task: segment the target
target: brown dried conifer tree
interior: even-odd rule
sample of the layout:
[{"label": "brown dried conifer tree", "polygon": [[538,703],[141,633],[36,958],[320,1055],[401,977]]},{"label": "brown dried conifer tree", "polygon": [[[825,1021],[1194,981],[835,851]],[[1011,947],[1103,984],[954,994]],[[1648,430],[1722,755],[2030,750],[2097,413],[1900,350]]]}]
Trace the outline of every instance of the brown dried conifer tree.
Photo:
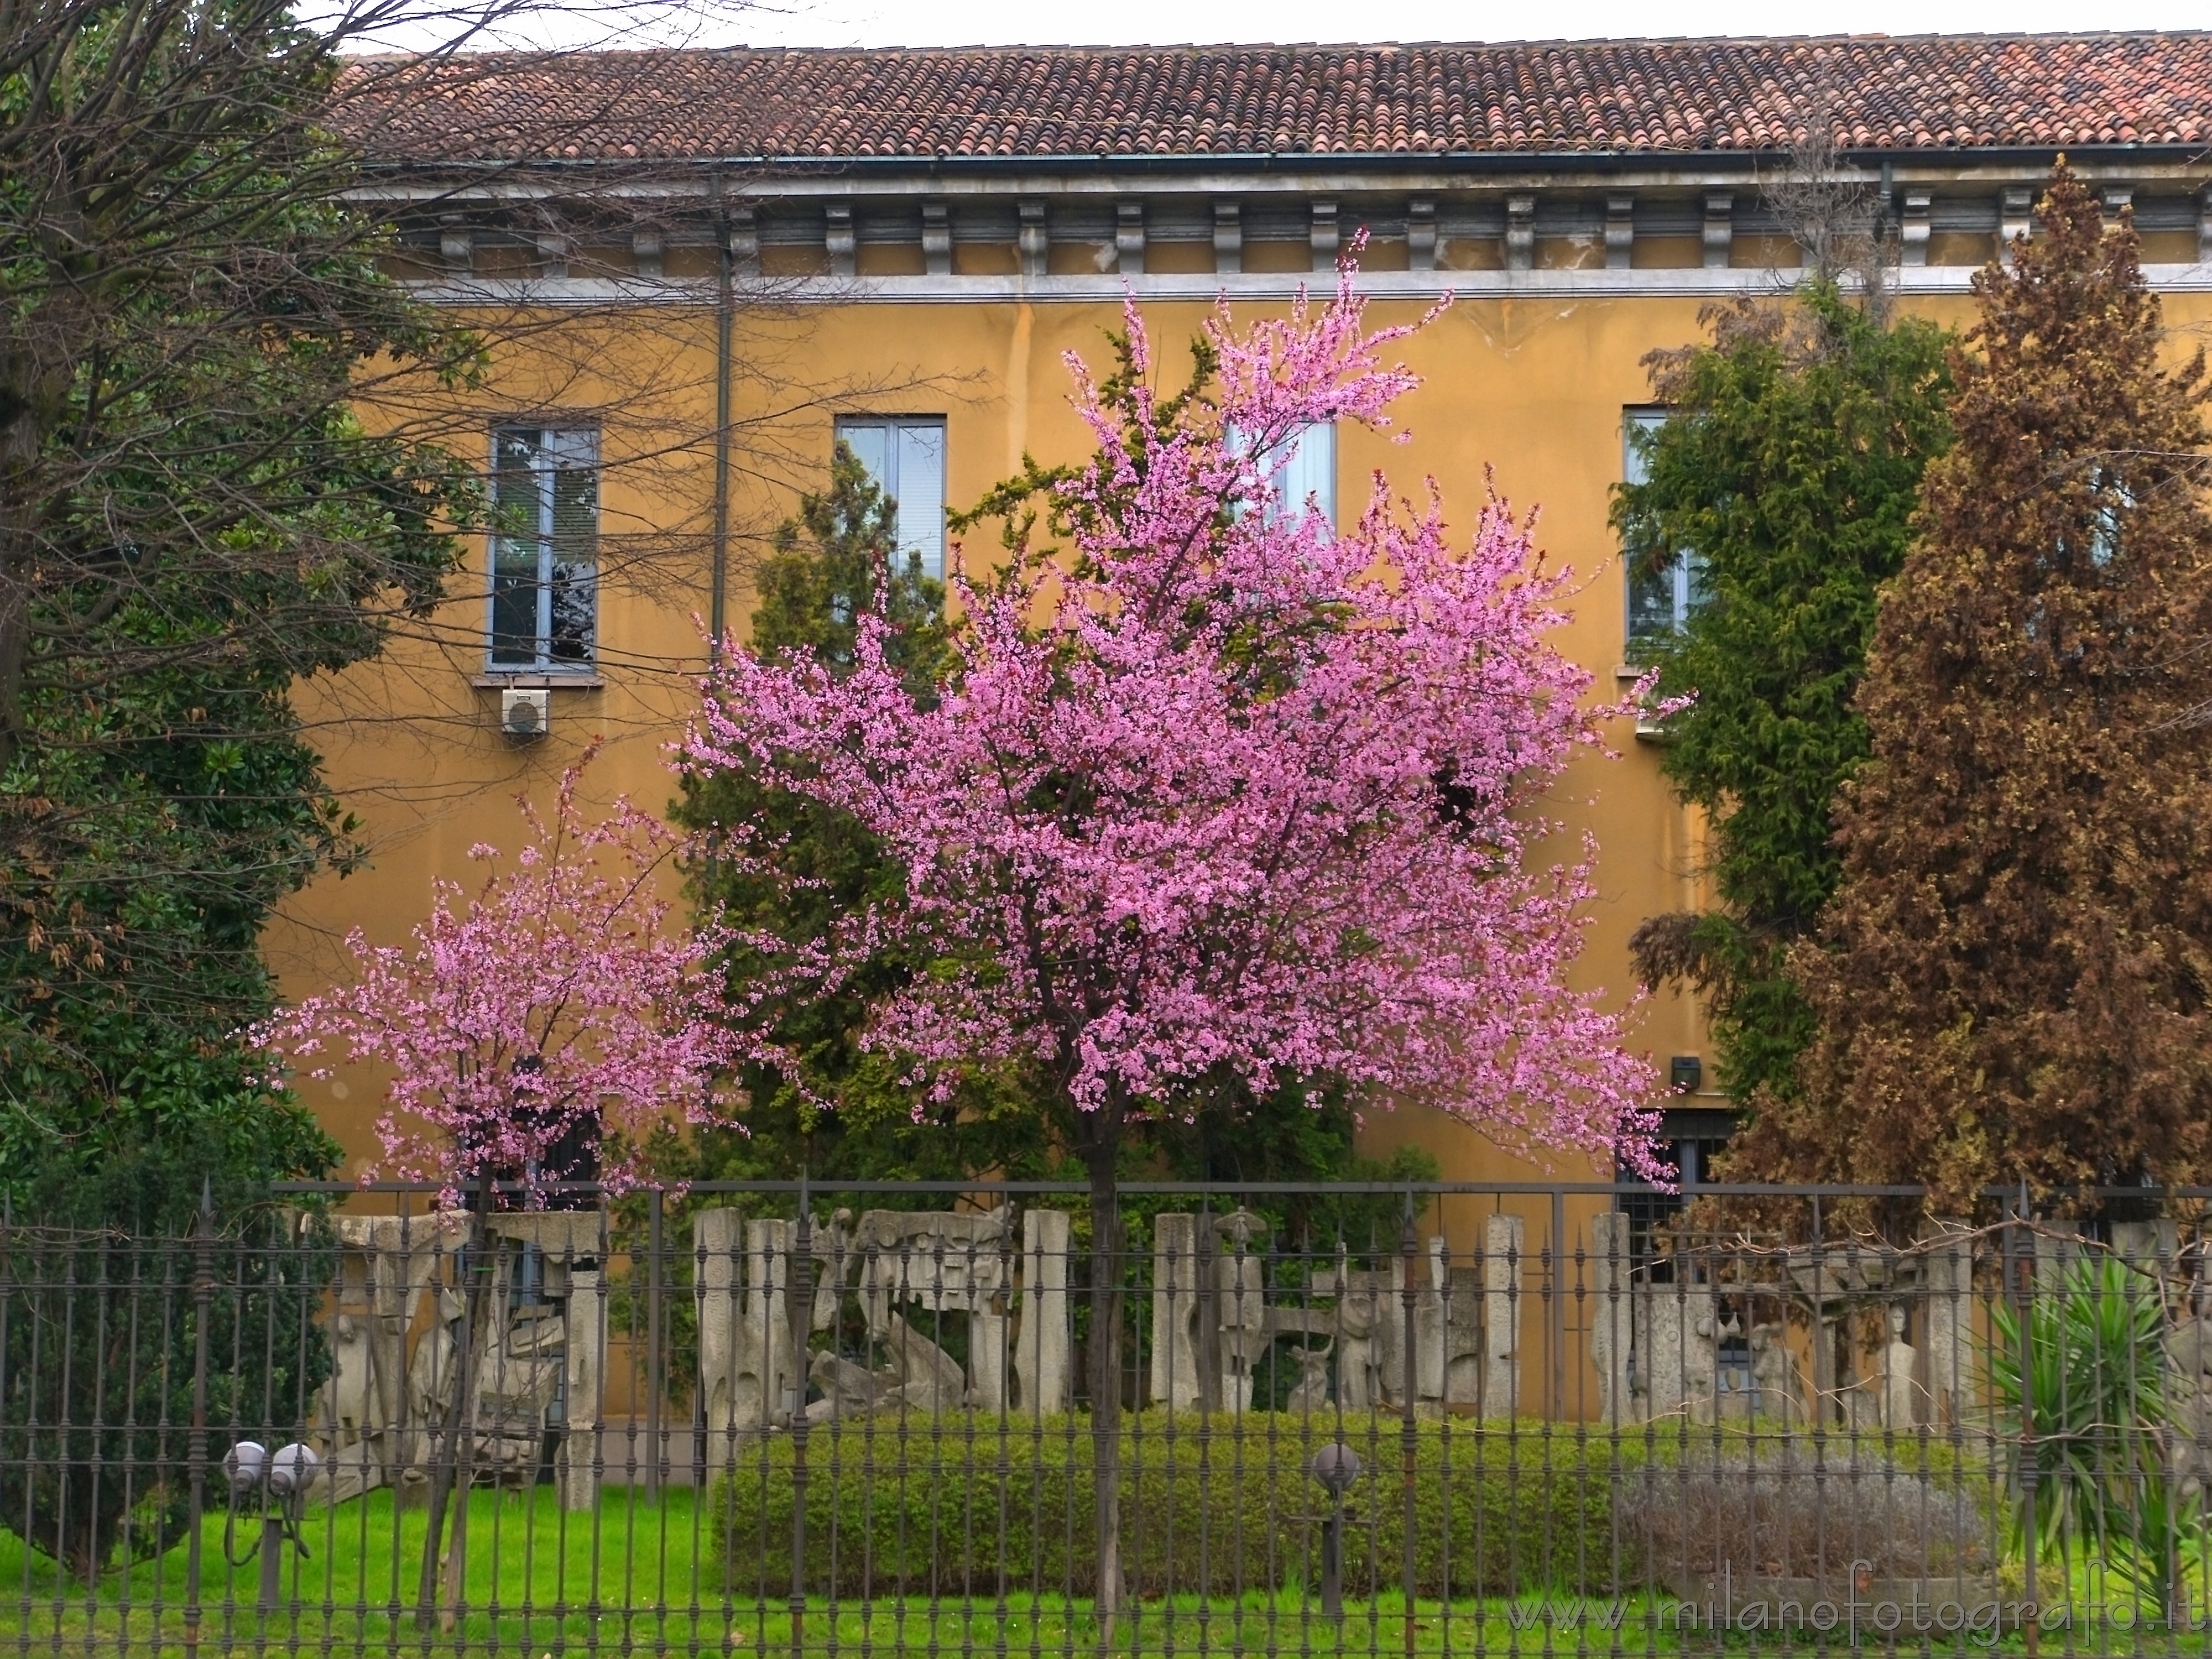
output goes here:
[{"label": "brown dried conifer tree", "polygon": [[1862,700],[1873,753],[1838,804],[1843,883],[1791,964],[1817,1008],[1821,1030],[1802,1060],[1802,1098],[1775,1104],[1735,1151],[1734,1170],[1757,1177],[1931,1182],[1936,1202],[1956,1206],[1983,1183],[2203,1180],[2212,1167],[2212,515],[2207,512],[2203,361],[2163,365],[2160,305],[2145,287],[2130,216],[2111,227],[2062,157],[2039,210],[2043,234],[1975,279],[1982,319],[1954,358],[1956,446],[1926,471],[1917,541],[1883,602]]}]

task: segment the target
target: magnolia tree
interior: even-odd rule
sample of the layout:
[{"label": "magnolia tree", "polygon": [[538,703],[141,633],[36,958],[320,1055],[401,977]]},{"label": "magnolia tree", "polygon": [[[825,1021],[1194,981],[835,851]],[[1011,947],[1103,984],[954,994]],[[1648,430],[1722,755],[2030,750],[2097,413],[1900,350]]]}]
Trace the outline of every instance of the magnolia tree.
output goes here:
[{"label": "magnolia tree", "polygon": [[[363,1175],[436,1182],[448,1211],[473,1194],[472,1244],[483,1245],[482,1215],[499,1201],[542,1206],[563,1178],[589,1175],[617,1188],[636,1178],[633,1163],[653,1127],[675,1121],[704,1122],[724,1115],[715,1080],[734,1054],[722,982],[707,963],[723,941],[714,928],[672,932],[656,878],[678,846],[667,828],[623,800],[604,818],[586,823],[575,799],[591,750],[562,776],[550,822],[521,799],[527,838],[507,866],[488,844],[470,849],[490,871],[473,897],[447,880],[434,885],[430,912],[407,949],[373,946],[357,929],[346,940],[356,969],[352,984],[296,1005],[259,1033],[265,1049],[318,1077],[343,1062],[386,1070],[390,1108],[377,1125],[384,1157]],[[436,1600],[440,1540],[473,1378],[489,1259],[479,1247],[462,1330],[455,1390],[434,1455],[419,1610],[426,1620]],[[465,1558],[465,1505],[454,1505],[453,1545],[447,1555],[448,1620]]]},{"label": "magnolia tree", "polygon": [[1624,1049],[1622,1017],[1563,983],[1580,943],[1591,854],[1553,864],[1538,850],[1557,828],[1538,805],[1577,745],[1596,745],[1608,708],[1580,702],[1590,678],[1549,648],[1567,575],[1547,570],[1523,522],[1492,498],[1466,541],[1449,535],[1432,484],[1419,506],[1395,499],[1378,474],[1362,514],[1340,531],[1277,487],[1299,434],[1324,422],[1381,428],[1415,379],[1381,354],[1405,329],[1366,332],[1348,267],[1333,303],[1240,330],[1224,307],[1205,327],[1192,391],[1159,397],[1143,320],[1130,308],[1119,373],[1101,383],[1068,359],[1097,453],[1080,468],[1027,474],[985,504],[1007,522],[1007,556],[995,574],[955,569],[956,665],[943,695],[920,700],[886,658],[884,620],[862,617],[849,670],[728,649],[683,748],[693,769],[749,768],[854,816],[905,870],[904,891],[864,921],[934,962],[878,1006],[867,1041],[909,1058],[917,1089],[948,1092],[964,1067],[1024,1056],[1046,1074],[1092,1188],[1091,1372],[1102,1613],[1119,1596],[1117,1151],[1140,1115],[1184,1111],[1224,1076],[1260,1090],[1327,1078],[1376,1106],[1418,1100],[1525,1148],[1648,1160],[1650,1069]]}]

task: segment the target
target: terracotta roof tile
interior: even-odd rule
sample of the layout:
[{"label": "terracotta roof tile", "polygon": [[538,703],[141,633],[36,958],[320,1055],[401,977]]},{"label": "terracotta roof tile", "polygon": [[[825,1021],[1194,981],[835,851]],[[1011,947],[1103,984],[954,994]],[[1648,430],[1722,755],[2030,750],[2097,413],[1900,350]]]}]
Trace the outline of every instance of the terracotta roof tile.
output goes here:
[{"label": "terracotta roof tile", "polygon": [[2212,142],[2212,33],[2002,37],[1821,38],[1472,46],[787,51],[744,49],[361,63],[343,119],[384,150],[419,157],[872,157],[1741,151],[1786,146],[1826,92],[1841,141],[1855,149]]}]

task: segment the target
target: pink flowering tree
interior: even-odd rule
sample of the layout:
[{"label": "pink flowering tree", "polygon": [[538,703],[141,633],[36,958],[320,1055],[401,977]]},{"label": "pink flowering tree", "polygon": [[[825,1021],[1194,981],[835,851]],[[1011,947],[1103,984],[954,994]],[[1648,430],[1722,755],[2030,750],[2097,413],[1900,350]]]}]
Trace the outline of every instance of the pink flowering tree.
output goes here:
[{"label": "pink flowering tree", "polygon": [[[633,1163],[653,1127],[672,1121],[704,1122],[725,1116],[716,1083],[733,1043],[722,982],[708,959],[723,941],[715,929],[674,930],[657,878],[678,847],[672,831],[626,801],[588,823],[576,802],[579,781],[597,746],[563,775],[550,821],[521,798],[526,837],[510,862],[488,844],[470,849],[488,873],[473,896],[449,880],[434,884],[429,913],[406,948],[374,946],[358,929],[346,940],[356,969],[353,983],[295,1005],[259,1033],[265,1048],[282,1062],[325,1077],[339,1064],[377,1066],[389,1073],[388,1109],[377,1125],[383,1154],[363,1175],[436,1182],[449,1211],[471,1194],[472,1279],[459,1340],[455,1391],[434,1449],[418,1614],[427,1622],[436,1602],[441,1535],[464,1433],[488,1272],[482,1217],[500,1201],[541,1206],[562,1179],[597,1179],[618,1188],[636,1178]],[[447,1617],[465,1565],[465,1505],[453,1505],[453,1545],[447,1555]]]},{"label": "pink flowering tree", "polygon": [[657,878],[679,848],[674,832],[626,801],[587,823],[575,799],[591,752],[563,775],[550,822],[522,797],[526,839],[511,860],[482,842],[469,852],[488,872],[476,894],[447,879],[434,883],[429,912],[406,948],[374,946],[357,928],[346,939],[356,972],[351,984],[295,1005],[264,1031],[264,1046],[291,1065],[325,1078],[339,1064],[379,1066],[389,1073],[388,1109],[377,1125],[382,1155],[362,1176],[437,1183],[448,1207],[473,1188],[499,1200],[494,1183],[510,1183],[513,1200],[536,1208],[563,1178],[595,1179],[618,1189],[635,1180],[635,1158],[655,1126],[722,1119],[715,1079],[732,1052],[721,981],[708,963],[720,941],[715,929],[672,929]]},{"label": "pink flowering tree", "polygon": [[867,1041],[908,1059],[916,1089],[943,1093],[974,1065],[1023,1057],[1047,1075],[1092,1188],[1091,1375],[1103,1614],[1119,1598],[1117,1152],[1144,1115],[1186,1113],[1224,1076],[1254,1090],[1328,1079],[1374,1108],[1416,1100],[1536,1153],[1646,1157],[1650,1070],[1624,1048],[1622,1016],[1564,982],[1580,944],[1592,848],[1554,862],[1542,795],[1613,710],[1582,702],[1590,678],[1549,647],[1568,577],[1545,566],[1524,522],[1488,499],[1467,538],[1449,532],[1432,483],[1418,503],[1395,498],[1378,474],[1357,519],[1337,528],[1278,488],[1285,455],[1316,424],[1382,428],[1415,378],[1382,356],[1403,329],[1366,331],[1348,267],[1333,302],[1240,329],[1224,307],[1205,328],[1191,389],[1161,396],[1143,320],[1130,308],[1118,372],[1103,383],[1068,360],[1097,453],[1082,466],[1015,479],[978,511],[1006,522],[1007,556],[995,574],[955,571],[957,668],[940,697],[917,700],[884,656],[882,619],[863,617],[850,670],[727,651],[683,748],[691,767],[771,769],[785,787],[853,814],[905,869],[905,891],[870,920],[934,961],[876,1009]]}]

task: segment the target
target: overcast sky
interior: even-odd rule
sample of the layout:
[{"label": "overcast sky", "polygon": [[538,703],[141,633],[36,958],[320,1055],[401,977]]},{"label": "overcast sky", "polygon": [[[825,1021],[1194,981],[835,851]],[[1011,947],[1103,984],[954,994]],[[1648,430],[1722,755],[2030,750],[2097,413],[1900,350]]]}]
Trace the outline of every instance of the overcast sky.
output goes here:
[{"label": "overcast sky", "polygon": [[777,15],[757,12],[729,37],[763,44],[811,45],[1128,44],[1544,40],[1727,34],[2054,31],[2203,27],[2212,21],[2212,0],[2108,0],[2108,3],[2034,0],[1547,0],[1486,7],[1433,0],[1399,0],[1378,8],[1296,0],[1084,0],[1048,6],[1033,0],[821,0]]}]

